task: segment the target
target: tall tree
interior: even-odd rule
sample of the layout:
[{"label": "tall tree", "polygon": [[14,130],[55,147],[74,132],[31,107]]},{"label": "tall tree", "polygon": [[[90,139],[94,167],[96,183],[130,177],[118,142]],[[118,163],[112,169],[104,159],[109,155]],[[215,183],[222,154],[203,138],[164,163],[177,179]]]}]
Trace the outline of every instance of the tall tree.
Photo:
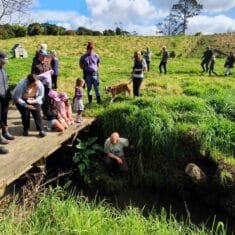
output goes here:
[{"label": "tall tree", "polygon": [[203,5],[198,3],[198,1],[196,0],[179,0],[179,2],[178,3],[173,5],[171,11],[172,17],[176,20],[177,24],[175,27],[175,34],[185,34],[188,27],[188,19],[193,17],[199,15],[202,9],[203,9]]},{"label": "tall tree", "polygon": [[171,36],[176,34],[177,21],[174,16],[173,16],[171,12],[170,13],[163,21],[164,22],[160,22],[156,25],[157,29],[156,33],[158,34],[162,34],[166,35]]},{"label": "tall tree", "polygon": [[14,15],[16,14],[19,16],[17,17],[25,16],[25,14],[34,1],[32,0],[0,0],[0,23],[9,23]]}]

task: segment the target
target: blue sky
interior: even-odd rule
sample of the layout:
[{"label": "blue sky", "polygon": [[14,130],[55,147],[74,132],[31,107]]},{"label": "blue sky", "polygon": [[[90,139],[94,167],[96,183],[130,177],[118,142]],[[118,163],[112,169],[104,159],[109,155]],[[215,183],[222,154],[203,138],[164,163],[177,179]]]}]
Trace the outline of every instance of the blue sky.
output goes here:
[{"label": "blue sky", "polygon": [[[155,35],[156,29],[156,23],[160,21],[168,14],[172,4],[178,2],[178,0],[98,0],[35,0],[36,2],[31,12],[30,21],[43,22],[52,22],[67,28],[68,29],[75,29],[81,26],[102,31],[108,28],[114,29],[118,26],[130,32],[136,31],[139,35]],[[193,34],[197,32],[201,32],[205,34],[219,33],[235,31],[235,0],[197,0],[205,7],[201,15],[190,19],[187,34]]]}]

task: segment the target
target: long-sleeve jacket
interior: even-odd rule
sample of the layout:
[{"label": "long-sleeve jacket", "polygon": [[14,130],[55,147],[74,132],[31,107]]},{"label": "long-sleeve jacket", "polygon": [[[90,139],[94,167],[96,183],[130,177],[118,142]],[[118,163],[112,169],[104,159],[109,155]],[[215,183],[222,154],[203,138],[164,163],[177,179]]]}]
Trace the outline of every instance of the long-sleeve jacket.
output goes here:
[{"label": "long-sleeve jacket", "polygon": [[[27,107],[27,103],[26,102],[23,98],[23,95],[26,93],[27,89],[27,79],[25,78],[20,81],[13,91],[13,99],[15,102],[16,103],[25,107]],[[42,104],[43,102],[42,100],[44,96],[44,88],[43,84],[39,81],[37,81],[38,83],[36,94],[35,100],[36,100],[38,104]]]},{"label": "long-sleeve jacket", "polygon": [[0,96],[5,97],[7,89],[8,89],[8,78],[6,73],[3,67],[0,67]]}]

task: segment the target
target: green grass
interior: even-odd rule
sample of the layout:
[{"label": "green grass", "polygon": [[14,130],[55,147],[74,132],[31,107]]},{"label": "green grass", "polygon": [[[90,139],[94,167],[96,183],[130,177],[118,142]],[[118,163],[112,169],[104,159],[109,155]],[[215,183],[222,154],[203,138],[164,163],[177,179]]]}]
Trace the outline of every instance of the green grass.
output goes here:
[{"label": "green grass", "polygon": [[[91,234],[104,235],[108,234],[127,235],[131,234],[136,235],[153,235],[192,234],[211,234],[210,230],[205,228],[205,225],[195,226],[189,222],[177,221],[174,215],[167,215],[166,211],[162,209],[161,213],[157,214],[153,212],[149,215],[144,217],[141,210],[131,206],[122,211],[115,209],[106,203],[104,202],[97,203],[93,201],[88,202],[86,198],[71,196],[65,199],[60,189],[58,189],[40,198],[38,203],[31,212],[26,210],[24,206],[15,208],[15,204],[2,212],[1,211],[0,233],[6,235],[36,234],[45,235],[62,234],[60,235],[73,234]],[[223,224],[222,223],[218,225],[213,225],[212,229],[220,234],[227,234]]]},{"label": "green grass", "polygon": [[[199,38],[191,36],[163,37],[107,37],[65,36],[34,37],[18,38],[6,40],[0,40],[3,49],[8,53],[15,43],[22,42],[29,52],[29,59],[11,59],[6,67],[10,78],[10,82],[12,86],[29,73],[33,56],[40,43],[47,42],[49,50],[54,48],[58,53],[60,63],[59,90],[67,92],[72,99],[76,77],[82,77],[82,72],[78,65],[80,56],[84,53],[86,42],[93,38],[95,45],[95,51],[101,56],[100,77],[102,105],[94,104],[90,107],[86,107],[85,115],[98,117],[98,122],[103,132],[97,134],[104,139],[113,131],[119,131],[121,135],[127,137],[136,147],[129,160],[130,172],[137,182],[141,183],[143,179],[147,179],[150,183],[155,181],[159,184],[173,186],[177,188],[182,188],[185,181],[184,166],[194,160],[209,155],[218,164],[222,160],[232,167],[220,176],[221,182],[226,181],[235,165],[234,157],[235,153],[235,75],[224,77],[224,58],[217,58],[215,69],[218,73],[218,77],[201,74],[200,57],[206,45],[201,40],[206,40],[212,47],[220,44],[209,36]],[[104,86],[110,85],[129,80],[132,67],[133,54],[135,50],[144,50],[148,45],[153,53],[150,73],[146,72],[141,91],[142,96],[135,99],[119,95],[113,104],[109,103],[111,96],[104,93]],[[159,53],[163,45],[167,46],[170,52],[175,50],[177,57],[168,61],[168,75],[160,75],[158,71],[158,65],[160,61]],[[114,220],[115,228],[122,222]],[[50,222],[50,226],[45,225],[45,231],[54,223]],[[85,96],[85,105],[88,100]],[[225,39],[221,36],[221,41]],[[38,226],[42,226],[40,221]]]}]

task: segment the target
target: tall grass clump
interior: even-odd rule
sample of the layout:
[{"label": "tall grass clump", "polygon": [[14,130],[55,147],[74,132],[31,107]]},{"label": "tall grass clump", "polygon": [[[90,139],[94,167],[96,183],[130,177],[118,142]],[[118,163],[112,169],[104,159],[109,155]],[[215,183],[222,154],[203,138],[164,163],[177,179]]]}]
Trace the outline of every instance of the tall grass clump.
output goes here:
[{"label": "tall grass clump", "polygon": [[202,99],[197,97],[177,96],[166,96],[157,98],[140,98],[120,104],[115,104],[105,110],[102,114],[98,116],[98,121],[104,131],[104,136],[109,136],[112,131],[119,131],[121,136],[128,138],[135,148],[131,151],[129,161],[133,171],[134,177],[140,180],[146,175],[156,175],[155,172],[163,176],[158,179],[165,179],[165,184],[169,183],[175,186],[183,185],[184,177],[184,168],[187,163],[202,158],[204,154],[202,150],[207,149],[207,153],[211,153],[210,157],[216,157],[212,155],[217,151],[223,152],[230,156],[234,155],[235,128],[235,124],[227,119],[216,114],[213,108]]},{"label": "tall grass clump", "polygon": [[[106,203],[104,202],[88,201],[86,198],[77,196],[65,196],[61,190],[57,188],[39,199],[39,202],[35,205],[33,210],[23,207],[18,207],[18,213],[14,213],[14,207],[10,207],[4,211],[1,212],[1,219],[0,226],[1,234],[13,235],[34,234],[95,234],[99,235],[114,234],[137,234],[135,235],[144,234],[148,235],[153,234],[159,235],[166,234],[210,234],[209,229],[206,229],[204,225],[195,226],[189,222],[177,221],[174,215],[170,214],[168,215],[163,208],[160,214],[154,212],[150,213],[149,215],[144,217],[141,210],[131,206],[122,211],[115,209]],[[223,231],[219,227],[218,232]],[[225,228],[224,232],[219,234],[225,234]]]}]

